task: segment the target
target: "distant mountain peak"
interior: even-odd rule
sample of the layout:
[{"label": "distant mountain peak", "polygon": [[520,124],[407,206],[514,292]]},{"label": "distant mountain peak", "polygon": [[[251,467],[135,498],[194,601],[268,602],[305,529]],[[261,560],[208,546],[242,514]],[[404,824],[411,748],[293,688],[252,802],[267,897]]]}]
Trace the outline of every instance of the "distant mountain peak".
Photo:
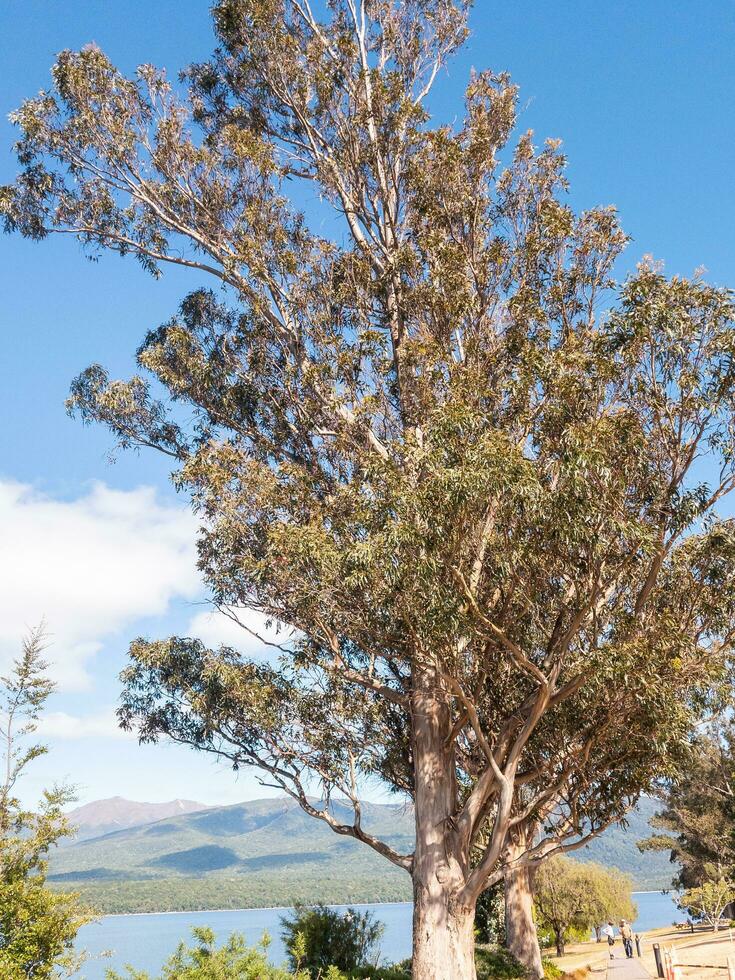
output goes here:
[{"label": "distant mountain peak", "polygon": [[90,802],[70,811],[67,815],[71,823],[78,828],[76,838],[77,842],[121,830],[125,830],[181,815],[200,812],[210,808],[205,804],[185,799],[177,799],[160,803],[152,803],[128,800],[120,796]]}]

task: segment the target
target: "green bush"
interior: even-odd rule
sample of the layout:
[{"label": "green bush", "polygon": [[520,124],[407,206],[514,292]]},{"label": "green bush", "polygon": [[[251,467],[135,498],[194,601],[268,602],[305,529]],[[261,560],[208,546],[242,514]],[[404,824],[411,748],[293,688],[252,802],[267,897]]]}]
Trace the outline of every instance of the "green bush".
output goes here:
[{"label": "green bush", "polygon": [[290,917],[281,917],[282,935],[291,968],[295,970],[305,970],[317,974],[332,965],[345,973],[369,966],[371,961],[375,961],[378,944],[385,927],[368,911],[360,912],[351,908],[342,913],[322,905],[311,906],[297,906]]},{"label": "green bush", "polygon": [[544,970],[544,980],[557,980],[565,976],[565,972],[561,969],[551,960],[545,958],[541,960]]},{"label": "green bush", "polygon": [[477,948],[475,957],[478,980],[524,980],[526,973],[516,959],[505,949],[499,947],[495,948]]},{"label": "green bush", "polygon": [[505,920],[504,883],[501,881],[482,892],[476,904],[475,913],[475,937],[477,942],[483,944],[497,944],[503,942],[505,934]]},{"label": "green bush", "polygon": [[[215,934],[209,928],[197,928],[192,931],[197,945],[188,948],[182,943],[164,966],[159,980],[292,980],[292,975],[269,965],[266,954],[267,941],[259,948],[248,947],[240,934],[233,934],[222,948],[215,949]],[[128,967],[125,976],[108,969],[107,980],[154,980],[148,973]],[[342,980],[338,975],[333,975],[333,980]]]}]

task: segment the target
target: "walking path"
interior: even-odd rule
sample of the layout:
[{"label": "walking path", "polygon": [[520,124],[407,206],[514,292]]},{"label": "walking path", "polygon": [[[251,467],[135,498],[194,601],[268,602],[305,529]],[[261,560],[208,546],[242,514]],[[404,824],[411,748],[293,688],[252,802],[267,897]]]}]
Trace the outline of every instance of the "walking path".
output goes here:
[{"label": "walking path", "polygon": [[624,957],[616,957],[609,961],[607,973],[607,980],[650,980],[650,975],[643,967],[639,959],[636,958],[628,959]]}]

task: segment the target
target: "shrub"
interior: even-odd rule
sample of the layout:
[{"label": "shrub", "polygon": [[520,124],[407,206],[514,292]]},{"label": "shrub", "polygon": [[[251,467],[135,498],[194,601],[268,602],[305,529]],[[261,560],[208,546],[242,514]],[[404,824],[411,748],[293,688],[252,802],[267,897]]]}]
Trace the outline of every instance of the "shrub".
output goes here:
[{"label": "shrub", "polygon": [[[193,934],[196,944],[189,948],[182,943],[164,966],[159,980],[290,980],[290,974],[269,965],[266,954],[267,943],[261,948],[248,947],[240,934],[233,934],[222,948],[215,949],[215,934],[209,928],[195,928]],[[135,970],[128,966],[125,977],[111,970],[107,970],[107,980],[153,980],[148,973]],[[329,980],[342,980],[339,976],[334,976]]]},{"label": "shrub", "polygon": [[505,949],[499,948],[480,948],[476,950],[476,967],[478,980],[523,980],[526,976],[525,970],[511,954]]},{"label": "shrub", "polygon": [[554,962],[548,959],[544,958],[542,962],[544,970],[544,980],[558,980],[567,976],[564,971],[557,966]]},{"label": "shrub", "polygon": [[324,971],[331,965],[346,972],[369,966],[377,951],[384,926],[376,921],[371,911],[360,912],[351,908],[342,913],[321,905],[309,907],[298,905],[291,917],[281,917],[282,935],[291,968],[295,970]]}]

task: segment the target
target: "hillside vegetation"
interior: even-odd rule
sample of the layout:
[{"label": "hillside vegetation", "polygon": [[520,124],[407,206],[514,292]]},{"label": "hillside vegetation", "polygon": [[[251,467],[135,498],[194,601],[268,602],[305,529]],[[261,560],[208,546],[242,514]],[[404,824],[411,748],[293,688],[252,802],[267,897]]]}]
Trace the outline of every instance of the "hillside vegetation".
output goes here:
[{"label": "hillside vegetation", "polygon": [[[55,854],[49,879],[60,887],[77,889],[103,912],[160,911],[291,905],[297,902],[346,903],[411,900],[410,878],[355,841],[334,834],[329,828],[303,813],[293,801],[279,797],[183,814],[73,844]],[[638,813],[632,814],[629,829],[615,828],[577,854],[583,860],[593,859],[631,873],[640,889],[667,887],[673,873],[666,854],[640,854],[634,842],[650,833],[647,821],[656,807],[646,799]],[[411,850],[414,817],[409,806],[364,804],[364,824],[399,850]]]}]

